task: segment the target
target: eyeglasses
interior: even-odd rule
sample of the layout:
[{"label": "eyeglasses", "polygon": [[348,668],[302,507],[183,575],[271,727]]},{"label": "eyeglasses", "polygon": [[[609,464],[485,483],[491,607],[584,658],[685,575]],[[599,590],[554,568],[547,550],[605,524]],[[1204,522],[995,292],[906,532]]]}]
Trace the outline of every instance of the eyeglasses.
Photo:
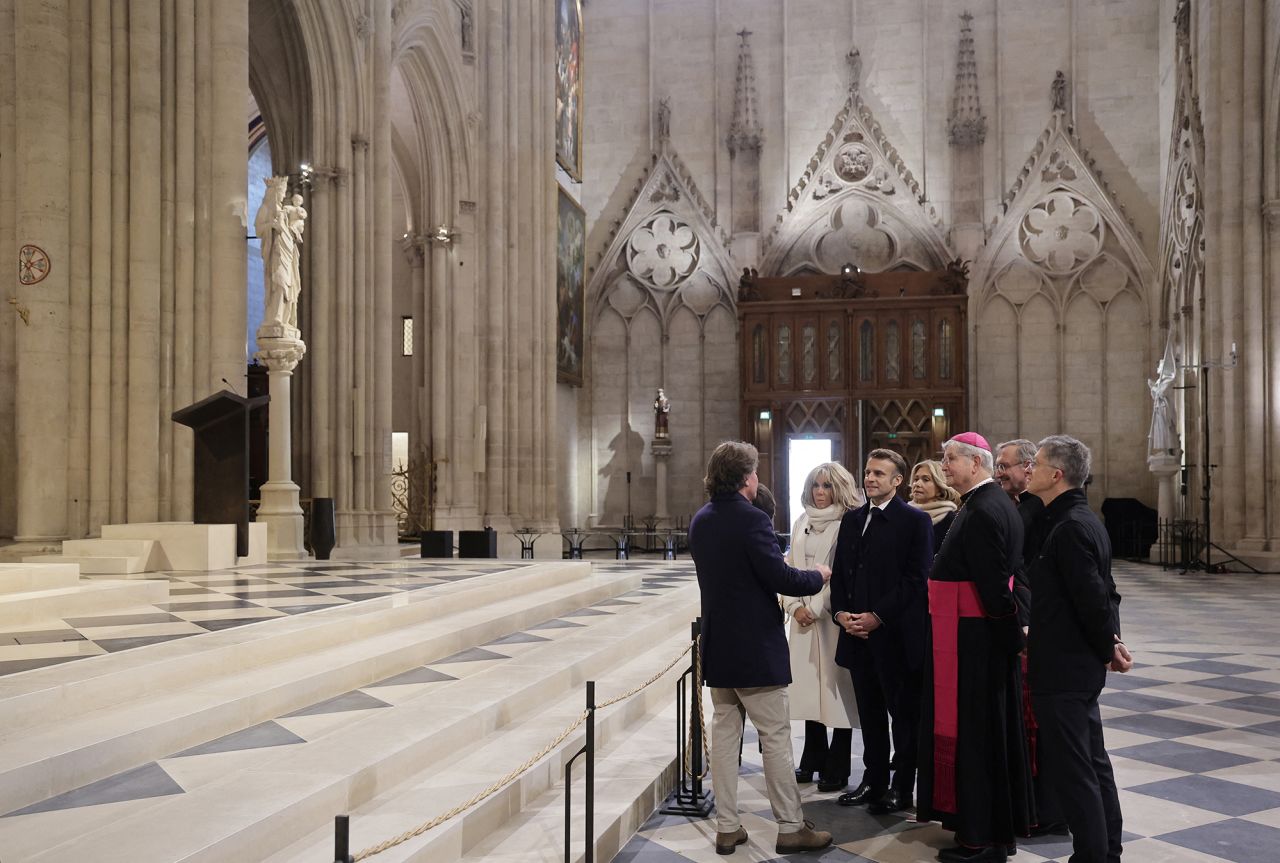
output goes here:
[{"label": "eyeglasses", "polygon": [[1033,466],[1033,461],[1026,461],[1024,462],[1016,462],[1011,464],[1007,464],[1002,462],[996,462],[994,468],[996,473],[1004,473],[1020,465],[1025,468]]}]

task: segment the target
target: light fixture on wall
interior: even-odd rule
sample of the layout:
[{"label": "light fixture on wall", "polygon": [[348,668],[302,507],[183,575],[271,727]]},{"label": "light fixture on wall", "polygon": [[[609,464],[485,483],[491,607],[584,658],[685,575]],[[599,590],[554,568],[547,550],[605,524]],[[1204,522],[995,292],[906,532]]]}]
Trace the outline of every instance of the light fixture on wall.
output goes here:
[{"label": "light fixture on wall", "polygon": [[857,266],[851,263],[846,263],[841,266],[841,273],[846,276],[861,272]]},{"label": "light fixture on wall", "polygon": [[430,240],[441,245],[448,246],[458,241],[459,233],[442,222],[429,237]]}]

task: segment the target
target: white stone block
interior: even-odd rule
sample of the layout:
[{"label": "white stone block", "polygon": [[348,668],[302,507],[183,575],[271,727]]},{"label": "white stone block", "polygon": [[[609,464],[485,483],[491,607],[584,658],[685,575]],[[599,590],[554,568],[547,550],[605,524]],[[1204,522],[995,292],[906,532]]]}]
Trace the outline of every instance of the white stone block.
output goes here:
[{"label": "white stone block", "polygon": [[253,522],[248,525],[249,531],[249,544],[248,555],[237,558],[236,565],[240,566],[264,564],[268,562],[267,554],[268,546],[268,527],[266,523]]},{"label": "white stone block", "polygon": [[175,571],[204,571],[230,568],[236,565],[236,547],[235,524],[195,524],[188,522],[158,522],[102,526],[103,539],[154,539],[158,547],[153,559],[159,568]]}]

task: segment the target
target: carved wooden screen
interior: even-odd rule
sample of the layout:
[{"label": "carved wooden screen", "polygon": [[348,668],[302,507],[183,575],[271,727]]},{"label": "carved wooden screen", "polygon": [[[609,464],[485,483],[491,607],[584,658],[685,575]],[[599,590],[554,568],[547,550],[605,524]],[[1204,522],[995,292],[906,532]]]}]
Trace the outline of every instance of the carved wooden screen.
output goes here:
[{"label": "carved wooden screen", "polygon": [[[807,434],[834,438],[839,459],[859,478],[865,453],[879,445],[899,451],[910,464],[935,455],[944,439],[967,424],[965,364],[966,269],[955,264],[942,271],[762,278],[751,272],[744,275],[738,295],[742,353],[741,406],[744,437],[761,449],[760,480],[772,487],[786,472],[787,437]],[[780,528],[791,513],[779,513]]]}]

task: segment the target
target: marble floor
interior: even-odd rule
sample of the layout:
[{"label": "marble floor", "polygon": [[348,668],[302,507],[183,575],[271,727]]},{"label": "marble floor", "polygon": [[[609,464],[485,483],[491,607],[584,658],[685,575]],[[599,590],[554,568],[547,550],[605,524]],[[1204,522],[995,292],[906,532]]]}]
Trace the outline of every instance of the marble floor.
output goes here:
[{"label": "marble floor", "polygon": [[[1116,563],[1126,641],[1136,653],[1137,667],[1127,675],[1112,674],[1102,700],[1107,743],[1116,773],[1125,820],[1125,860],[1146,863],[1276,863],[1280,855],[1280,576],[1164,572],[1152,566]],[[770,814],[756,746],[747,743],[738,802],[751,840],[730,859],[714,853],[712,821],[654,815],[615,859],[616,863],[671,863],[722,860],[775,861],[776,830]],[[812,784],[803,787],[806,817],[834,833],[835,845],[824,853],[792,858],[833,863],[912,863],[935,860],[936,849],[953,843],[941,827],[894,816],[872,817],[862,809],[835,806],[836,794],[818,794]],[[1072,849],[1064,836],[1022,841],[1015,862],[1066,861]],[[798,756],[801,726],[796,724]]]},{"label": "marble floor", "polygon": [[[156,604],[119,609],[97,615],[73,617],[15,628],[0,628],[0,676],[97,655],[168,641],[375,598],[403,591],[416,591],[489,573],[527,566],[531,561],[440,560],[409,559],[368,563],[341,561],[300,561],[278,562],[210,572],[150,572],[129,577],[162,580],[168,584],[168,599]],[[86,579],[121,579],[120,575],[81,576]]]}]

